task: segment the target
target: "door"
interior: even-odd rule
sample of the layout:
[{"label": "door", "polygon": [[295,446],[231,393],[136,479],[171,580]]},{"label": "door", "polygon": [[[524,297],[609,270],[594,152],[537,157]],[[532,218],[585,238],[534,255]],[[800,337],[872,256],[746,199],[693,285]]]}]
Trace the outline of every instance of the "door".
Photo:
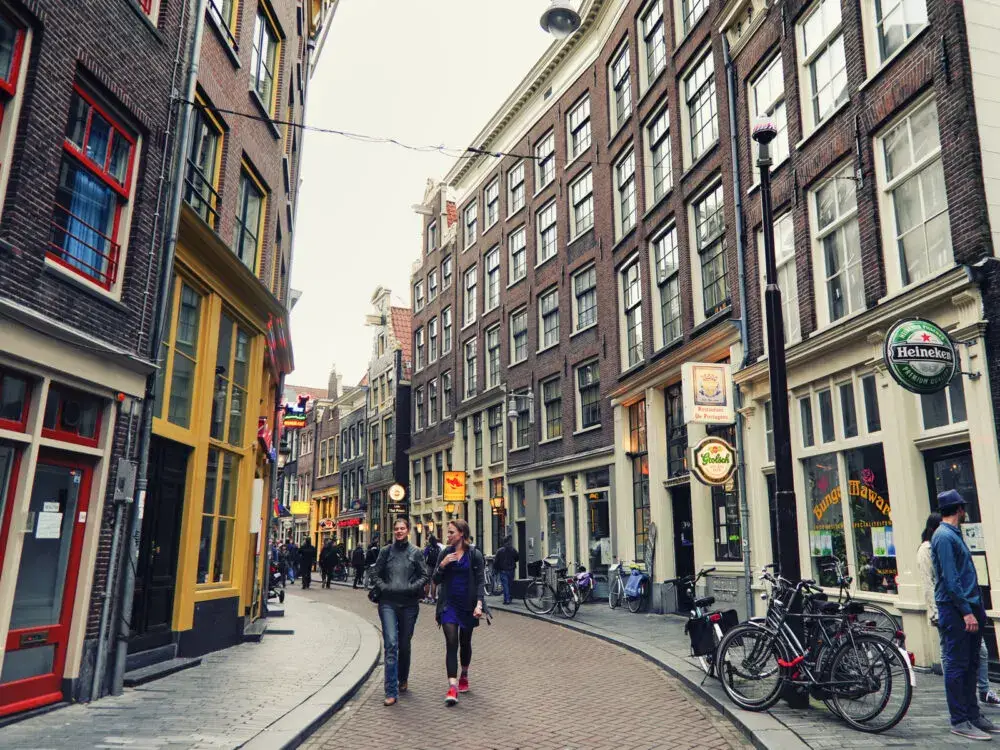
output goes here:
[{"label": "door", "polygon": [[[0,674],[0,716],[62,700],[61,686],[87,516],[92,470],[89,465],[56,453],[42,452],[38,458],[23,539],[5,653]],[[9,528],[11,511],[9,503],[5,513],[4,526]]]},{"label": "door", "polygon": [[159,438],[154,438],[151,447],[149,488],[143,512],[142,532],[138,560],[129,651],[136,652],[170,643],[177,564],[180,544],[180,527],[189,449],[179,444]]},{"label": "door", "polygon": [[517,535],[517,548],[519,552],[518,577],[522,579],[527,578],[526,562],[527,550],[526,521],[516,521]]},{"label": "door", "polygon": [[[676,578],[695,574],[695,568],[691,500],[690,489],[689,485],[678,485],[671,488],[675,564]],[[686,597],[682,596],[683,592],[678,591],[677,607],[679,612],[686,612],[690,610],[691,604]]]}]

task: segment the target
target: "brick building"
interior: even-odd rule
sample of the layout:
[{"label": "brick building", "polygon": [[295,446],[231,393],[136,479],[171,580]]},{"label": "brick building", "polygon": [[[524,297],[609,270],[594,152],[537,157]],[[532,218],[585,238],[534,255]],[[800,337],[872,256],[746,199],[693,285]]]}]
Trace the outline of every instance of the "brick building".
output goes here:
[{"label": "brick building", "polygon": [[340,541],[335,527],[339,505],[340,482],[339,463],[340,410],[338,404],[342,395],[340,374],[332,367],[329,377],[326,397],[318,400],[315,405],[317,412],[315,420],[315,442],[313,468],[312,493],[310,497],[310,532],[315,546],[320,550],[328,539]]},{"label": "brick building", "polygon": [[369,542],[368,502],[365,488],[367,465],[367,451],[366,436],[369,384],[367,374],[356,387],[345,393],[338,404],[340,411],[340,505],[337,524],[339,533],[349,549]]}]

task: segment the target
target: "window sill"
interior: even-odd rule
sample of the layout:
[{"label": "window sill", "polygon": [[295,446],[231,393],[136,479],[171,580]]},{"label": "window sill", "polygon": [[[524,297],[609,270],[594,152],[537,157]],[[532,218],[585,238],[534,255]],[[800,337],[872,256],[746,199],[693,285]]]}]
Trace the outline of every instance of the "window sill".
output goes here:
[{"label": "window sill", "polygon": [[508,215],[505,219],[505,221],[510,221],[520,213],[525,210],[526,204],[522,204],[519,208]]},{"label": "window sill", "polygon": [[644,357],[643,359],[628,367],[622,370],[617,379],[620,381],[624,380],[643,369],[648,364],[646,359]]},{"label": "window sill", "polygon": [[684,168],[680,178],[683,183],[691,175],[701,171],[702,163],[708,159],[715,151],[720,143],[718,138],[709,146],[696,158]]},{"label": "window sill", "polygon": [[213,13],[206,10],[206,17],[210,25],[219,38],[224,50],[236,70],[242,67],[238,54],[239,49],[237,44],[230,39],[231,32],[223,29],[219,20],[215,17]]},{"label": "window sill", "polygon": [[555,253],[547,258],[536,264],[534,267],[537,270],[542,266],[558,257],[558,249]]},{"label": "window sill", "polygon": [[[673,56],[676,58],[677,55],[686,42],[697,28],[701,20],[706,17],[707,13],[703,11],[701,15],[697,18],[688,30],[682,31],[680,35],[676,40]],[[676,34],[676,26],[675,28],[675,36]]]},{"label": "window sill", "polygon": [[491,307],[487,308],[486,307],[483,311],[482,315],[484,316],[492,312],[497,309],[498,309],[499,305],[499,301]]},{"label": "window sill", "polygon": [[859,92],[872,84],[901,56],[919,39],[929,30],[931,25],[927,24],[919,30],[898,49],[891,55],[879,64],[879,67],[872,72],[858,87]]},{"label": "window sill", "polygon": [[537,356],[543,353],[558,347],[559,343],[558,341],[543,348],[536,350],[535,355]]},{"label": "window sill", "polygon": [[558,436],[541,440],[537,443],[539,446],[559,442],[562,440],[563,436],[562,435]]},{"label": "window sill", "polygon": [[525,452],[529,450],[530,446],[526,445],[508,449],[508,455],[516,453],[520,453]]},{"label": "window sill", "polygon": [[[953,265],[944,267],[932,273],[925,277],[901,287],[892,287],[889,279],[887,279],[887,294],[878,300],[877,304],[881,305],[894,298],[902,296],[921,286],[933,281],[955,270],[958,264],[953,262]],[[894,270],[898,270],[898,263]]]},{"label": "window sill", "polygon": [[718,324],[722,320],[731,318],[732,308],[731,303],[729,305],[698,323],[692,328],[690,335],[692,339],[699,335],[710,328]]},{"label": "window sill", "polygon": [[539,186],[533,194],[532,197],[533,201],[539,197],[539,195],[556,182],[555,177],[554,177],[543,185]]},{"label": "window sill", "polygon": [[507,290],[522,282],[526,279],[526,273],[525,275],[508,283],[506,287]]},{"label": "window sill", "polygon": [[527,362],[527,356],[526,358],[516,362],[510,362],[508,368],[509,369]]},{"label": "window sill", "polygon": [[598,424],[589,427],[583,428],[576,430],[572,433],[573,436],[577,436],[585,434],[592,432],[598,431],[602,428],[603,424]]},{"label": "window sill", "polygon": [[585,155],[593,148],[592,141],[588,146],[579,153],[574,156],[570,156],[567,152],[567,162],[563,168],[563,173],[565,174]]},{"label": "window sill", "polygon": [[594,228],[593,222],[590,225],[578,231],[571,233],[567,244],[570,245],[574,244],[576,241],[582,238],[589,233],[593,232]]},{"label": "window sill", "polygon": [[615,140],[625,129],[633,117],[634,109],[632,107],[624,117],[621,122],[617,123],[607,142],[609,149],[611,145]]},{"label": "window sill", "polygon": [[251,88],[248,91],[250,98],[260,110],[267,120],[265,121],[271,132],[272,137],[276,140],[281,140],[281,133],[279,129],[272,120],[272,116],[257,91]]},{"label": "window sill", "polygon": [[646,208],[642,218],[644,222],[648,219],[651,214],[661,207],[673,193],[673,182],[663,195],[656,199]]},{"label": "window sill", "polygon": [[149,17],[136,0],[128,0],[128,4],[144,23],[160,43],[164,41],[163,37],[156,25],[156,20]]},{"label": "window sill", "polygon": [[850,96],[827,115],[825,119],[813,127],[811,131],[806,134],[794,147],[796,151],[800,150],[807,142],[814,138],[817,134],[825,129],[832,121],[836,119],[837,115],[850,104]]},{"label": "window sill", "polygon": [[[640,92],[637,104],[637,108],[641,109],[648,95],[656,86],[659,81],[665,74],[667,69],[666,61],[664,58],[664,63],[662,69],[656,73],[654,77],[639,86]],[[664,26],[666,25],[664,18]]]},{"label": "window sill", "polygon": [[460,333],[464,332],[469,328],[475,325],[476,321],[474,318],[473,320],[465,322],[460,329]]},{"label": "window sill", "polygon": [[637,225],[634,225],[619,238],[615,240],[611,250],[613,254],[621,247],[629,243],[636,231]]},{"label": "window sill", "polygon": [[570,337],[571,339],[580,334],[584,333],[597,327],[598,323],[596,321],[590,324],[571,333]]},{"label": "window sill", "polygon": [[[128,309],[120,300],[120,292],[111,292],[67,269],[51,258],[46,256],[44,262],[44,272],[52,274],[115,308],[120,312],[127,313]],[[122,268],[124,263],[119,264]]]}]

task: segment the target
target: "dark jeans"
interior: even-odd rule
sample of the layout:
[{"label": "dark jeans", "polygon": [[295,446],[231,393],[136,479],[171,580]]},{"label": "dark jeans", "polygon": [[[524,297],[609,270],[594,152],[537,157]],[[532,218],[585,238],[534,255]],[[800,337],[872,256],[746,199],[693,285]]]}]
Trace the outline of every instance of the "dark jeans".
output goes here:
[{"label": "dark jeans", "polygon": [[511,593],[512,584],[514,575],[514,571],[500,571],[499,575],[503,596],[503,604],[510,604],[512,600]]},{"label": "dark jeans", "polygon": [[302,584],[302,588],[306,589],[310,588],[311,581],[312,571],[310,566],[304,566],[301,572]]},{"label": "dark jeans", "polygon": [[408,682],[411,657],[411,641],[419,612],[419,604],[403,605],[379,602],[378,609],[382,627],[384,650],[384,690],[386,698],[398,698],[398,687],[400,682]]},{"label": "dark jeans", "polygon": [[355,566],[354,568],[355,576],[354,574],[353,588],[358,588],[362,583],[364,571],[364,566]]},{"label": "dark jeans", "polygon": [[977,696],[977,680],[979,667],[981,632],[986,620],[985,612],[979,603],[972,606],[979,624],[979,631],[972,633],[966,631],[962,613],[955,605],[938,603],[939,628],[942,642],[942,663],[944,674],[946,695],[952,726],[968,721],[976,721],[980,714]]}]

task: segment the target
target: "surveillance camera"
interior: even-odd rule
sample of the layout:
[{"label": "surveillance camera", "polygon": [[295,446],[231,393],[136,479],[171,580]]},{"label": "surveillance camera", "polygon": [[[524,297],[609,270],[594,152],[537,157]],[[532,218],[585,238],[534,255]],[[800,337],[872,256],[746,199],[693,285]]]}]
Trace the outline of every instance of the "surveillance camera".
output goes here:
[{"label": "surveillance camera", "polygon": [[752,130],[752,137],[754,141],[766,145],[775,139],[777,135],[777,125],[772,119],[766,118],[759,118],[755,123]]}]

